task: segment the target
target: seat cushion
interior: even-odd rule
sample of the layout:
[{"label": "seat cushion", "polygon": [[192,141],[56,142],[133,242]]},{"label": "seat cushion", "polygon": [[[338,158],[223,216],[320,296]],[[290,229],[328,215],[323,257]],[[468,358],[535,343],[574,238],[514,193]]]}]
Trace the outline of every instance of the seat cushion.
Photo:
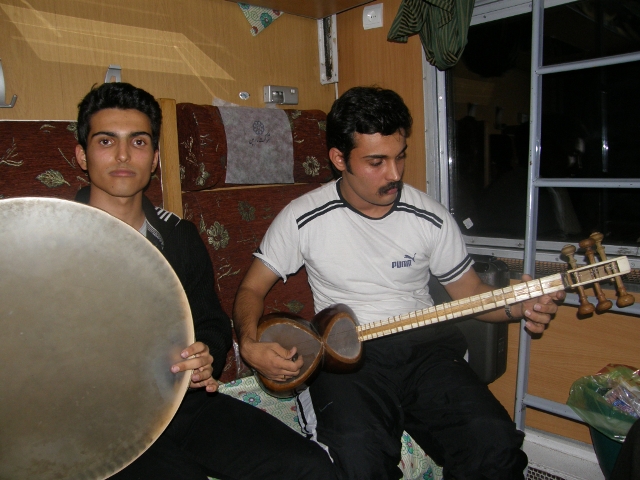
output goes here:
[{"label": "seat cushion", "polygon": [[[254,258],[252,254],[256,251],[265,232],[277,214],[293,199],[319,186],[318,184],[296,184],[294,185],[282,185],[216,189],[211,191],[184,192],[182,197],[185,218],[195,223],[198,227],[213,263],[216,292],[226,313],[231,317],[234,299],[239,286]],[[313,298],[307,279],[306,271],[303,267],[297,274],[288,277],[286,286],[282,281],[278,281],[266,297],[264,313],[283,312],[295,313],[309,320],[314,314]],[[250,373],[236,358],[235,351],[230,349],[224,371],[220,380],[227,381],[235,379],[239,375]]]}]

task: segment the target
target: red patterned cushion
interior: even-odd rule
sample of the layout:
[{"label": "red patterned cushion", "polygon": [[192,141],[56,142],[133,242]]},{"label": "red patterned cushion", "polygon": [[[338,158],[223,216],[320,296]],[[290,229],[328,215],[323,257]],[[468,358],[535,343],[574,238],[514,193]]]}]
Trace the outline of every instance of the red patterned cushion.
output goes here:
[{"label": "red patterned cushion", "polygon": [[[319,186],[318,184],[299,184],[274,186],[219,189],[214,191],[185,192],[182,197],[185,218],[195,223],[199,229],[213,262],[216,291],[224,310],[231,316],[234,299],[240,283],[253,259],[253,252],[257,249],[264,234],[274,218],[291,200]],[[288,278],[286,285],[279,280],[266,297],[264,314],[281,311],[295,313],[310,320],[314,314],[313,298],[307,279],[306,271],[303,267],[298,273]],[[235,357],[235,351],[231,349],[220,381],[227,382],[237,377],[238,366]]]},{"label": "red patterned cushion", "polygon": [[[75,156],[77,141],[75,137],[75,122],[61,121],[0,121],[0,198],[27,196],[45,196],[73,200],[78,190],[90,183],[86,174],[78,165]],[[160,169],[158,168],[151,181],[146,194],[155,205],[162,205],[162,192],[159,179]]]},{"label": "red patterned cushion", "polygon": [[[227,148],[225,131],[218,108],[213,106],[182,103],[177,105],[177,121],[182,187],[183,191],[197,191],[211,188],[237,185],[225,184],[226,170]],[[324,183],[333,178],[328,158],[325,131],[326,121],[326,114],[318,110],[284,110],[291,122],[294,158],[294,182],[299,183]]]},{"label": "red patterned cushion", "polygon": [[[319,186],[315,184],[288,185],[221,189],[215,191],[189,192],[183,193],[184,216],[196,224],[207,247],[214,266],[217,293],[225,311],[230,315],[232,311],[233,302],[240,282],[254,258],[252,254],[256,251],[265,232],[277,214],[293,199]],[[265,313],[284,311],[296,313],[308,318],[314,315],[313,301],[306,277],[306,273],[303,269],[295,275],[288,278],[286,286],[281,282],[277,283],[266,298]]]}]

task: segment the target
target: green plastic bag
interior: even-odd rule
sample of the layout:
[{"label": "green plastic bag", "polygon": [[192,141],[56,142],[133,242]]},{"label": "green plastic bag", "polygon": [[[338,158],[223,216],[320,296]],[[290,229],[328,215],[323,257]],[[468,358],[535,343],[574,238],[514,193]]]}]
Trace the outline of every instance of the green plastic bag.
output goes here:
[{"label": "green plastic bag", "polygon": [[637,420],[640,413],[640,376],[637,371],[627,366],[610,364],[593,376],[582,377],[573,383],[567,403],[583,421],[613,440],[623,442],[632,424]]}]

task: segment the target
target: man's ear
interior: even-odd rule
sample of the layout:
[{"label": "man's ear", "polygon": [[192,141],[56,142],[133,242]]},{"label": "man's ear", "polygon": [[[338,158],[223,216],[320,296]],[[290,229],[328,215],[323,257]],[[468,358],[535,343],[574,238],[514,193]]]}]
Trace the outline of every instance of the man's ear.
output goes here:
[{"label": "man's ear", "polygon": [[86,153],[83,147],[79,144],[77,144],[76,147],[75,152],[75,156],[79,166],[80,166],[82,170],[87,170],[87,164]]},{"label": "man's ear", "polygon": [[342,152],[334,147],[329,150],[329,156],[331,161],[334,166],[339,172],[343,172],[347,170],[347,163]]},{"label": "man's ear", "polygon": [[154,154],[154,158],[151,167],[151,173],[153,174],[155,171],[157,167],[159,160],[159,149],[156,149]]}]

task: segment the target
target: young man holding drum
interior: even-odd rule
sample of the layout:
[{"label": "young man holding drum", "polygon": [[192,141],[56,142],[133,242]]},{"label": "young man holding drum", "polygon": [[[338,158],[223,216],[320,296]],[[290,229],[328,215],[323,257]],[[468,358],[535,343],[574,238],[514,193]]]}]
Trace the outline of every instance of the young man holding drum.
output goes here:
[{"label": "young man holding drum", "polygon": [[134,462],[112,477],[119,479],[205,479],[209,476],[228,479],[249,479],[313,478],[321,480],[334,478],[331,461],[319,446],[309,441],[276,419],[254,407],[217,392],[216,378],[222,371],[231,340],[230,320],[222,309],[215,293],[212,263],[195,225],[159,208],[155,208],[143,193],[159,160],[158,146],[162,117],[159,105],[150,93],[125,83],[107,83],[91,90],[79,105],[76,157],[79,164],[89,175],[92,184],[78,192],[76,200],[101,209],[135,228],[158,248],[173,268],[186,292],[194,322],[196,343],[184,347],[181,356],[185,359],[171,367],[173,373],[192,370],[190,388],[173,420],[154,444]]}]

